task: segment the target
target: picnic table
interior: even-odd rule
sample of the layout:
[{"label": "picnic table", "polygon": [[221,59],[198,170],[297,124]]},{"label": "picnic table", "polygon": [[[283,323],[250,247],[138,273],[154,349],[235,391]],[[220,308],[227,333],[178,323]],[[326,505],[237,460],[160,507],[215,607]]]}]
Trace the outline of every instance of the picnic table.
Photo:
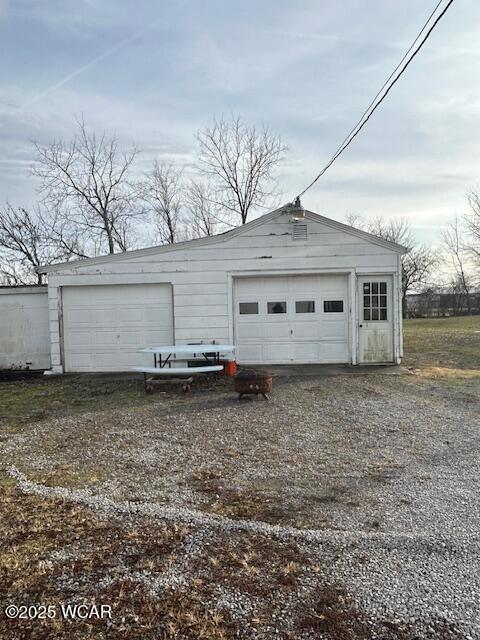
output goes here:
[{"label": "picnic table", "polygon": [[230,344],[206,344],[201,343],[197,344],[159,346],[147,347],[138,351],[144,353],[153,354],[154,360],[154,367],[164,368],[167,364],[170,368],[173,360],[195,358],[200,354],[208,364],[218,365],[222,354],[226,354],[226,359],[234,359],[235,346]]},{"label": "picnic table", "polygon": [[[153,392],[154,386],[165,382],[172,383],[178,383],[182,385],[182,389],[185,393],[190,390],[190,386],[193,381],[193,376],[208,373],[218,373],[224,369],[219,360],[223,354],[228,359],[234,359],[234,345],[220,344],[194,344],[190,345],[172,345],[153,347],[149,347],[139,350],[139,352],[153,355],[154,367],[134,367],[133,370],[143,373],[145,390],[149,392]],[[191,357],[196,359],[199,355],[203,358],[195,362],[195,366],[171,366],[180,360],[187,360]],[[159,381],[159,377],[164,379]]]}]

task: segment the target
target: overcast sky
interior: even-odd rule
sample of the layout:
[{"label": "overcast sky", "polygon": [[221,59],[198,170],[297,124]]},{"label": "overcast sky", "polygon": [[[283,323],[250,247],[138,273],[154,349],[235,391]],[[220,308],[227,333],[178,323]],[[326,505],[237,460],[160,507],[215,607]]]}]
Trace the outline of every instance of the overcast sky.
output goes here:
[{"label": "overcast sky", "polygon": [[[29,205],[36,199],[35,184],[27,172],[32,160],[32,138],[44,143],[56,137],[70,138],[76,117],[83,115],[88,125],[97,130],[116,130],[125,145],[135,141],[142,150],[142,168],[147,167],[155,156],[190,163],[196,151],[195,132],[217,115],[237,113],[247,122],[266,124],[290,147],[281,171],[281,184],[286,202],[307,185],[333,152],[404,53],[435,4],[436,0],[244,0],[235,3],[222,0],[0,0],[0,200]],[[441,225],[466,208],[465,192],[480,181],[480,3],[476,0],[456,0],[425,46],[355,142],[302,201],[309,208],[340,221],[349,214],[405,216],[411,220],[419,239],[437,241]]]}]

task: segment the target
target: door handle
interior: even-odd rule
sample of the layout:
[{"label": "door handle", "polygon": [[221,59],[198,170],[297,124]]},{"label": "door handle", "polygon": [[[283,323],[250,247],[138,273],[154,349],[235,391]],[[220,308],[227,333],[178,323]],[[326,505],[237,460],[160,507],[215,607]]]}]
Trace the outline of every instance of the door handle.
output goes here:
[{"label": "door handle", "polygon": [[363,326],[363,324],[359,324],[359,327],[362,328]]}]

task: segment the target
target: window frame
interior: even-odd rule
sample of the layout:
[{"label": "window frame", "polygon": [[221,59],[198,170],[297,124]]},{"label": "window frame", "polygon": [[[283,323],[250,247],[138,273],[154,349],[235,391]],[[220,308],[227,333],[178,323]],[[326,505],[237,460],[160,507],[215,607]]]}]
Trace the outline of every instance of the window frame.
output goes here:
[{"label": "window frame", "polygon": [[[286,300],[276,300],[272,301],[267,301],[267,315],[285,315],[288,313],[288,309],[287,302]],[[270,305],[276,305],[279,304],[284,305],[284,310],[282,311],[270,311]]]},{"label": "window frame", "polygon": [[[295,315],[300,314],[300,315],[307,314],[315,313],[316,311],[316,304],[315,300],[295,300]],[[313,309],[304,311],[300,311],[296,308],[298,304],[302,304],[313,305]]]},{"label": "window frame", "polygon": [[[259,315],[260,311],[260,305],[258,301],[243,301],[238,303],[238,311],[239,315]],[[241,310],[241,306],[244,305],[256,305],[256,311],[254,312],[242,312]]]},{"label": "window frame", "polygon": [[389,322],[389,282],[386,280],[376,279],[376,280],[371,279],[364,281],[362,287],[362,317],[364,322]]},{"label": "window frame", "polygon": [[[323,302],[323,313],[329,313],[327,314],[335,313],[339,314],[341,313],[345,313],[345,300],[342,298],[333,299],[328,298],[330,299],[324,299]],[[342,306],[342,310],[340,311],[328,310],[324,306],[328,303],[339,303],[337,302],[341,302]]]}]

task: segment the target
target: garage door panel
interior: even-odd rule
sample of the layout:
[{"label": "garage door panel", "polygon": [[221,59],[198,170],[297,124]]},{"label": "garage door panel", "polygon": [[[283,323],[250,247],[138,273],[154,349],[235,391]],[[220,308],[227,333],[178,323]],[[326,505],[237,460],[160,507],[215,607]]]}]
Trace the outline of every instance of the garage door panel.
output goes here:
[{"label": "garage door panel", "polygon": [[296,338],[308,339],[309,340],[313,339],[317,339],[319,334],[318,322],[300,322],[296,321],[294,327],[294,333]]},{"label": "garage door panel", "polygon": [[149,306],[144,308],[144,318],[145,322],[150,323],[154,325],[158,322],[159,317],[163,317],[167,314],[172,314],[172,303],[168,304],[158,305],[151,307]]},{"label": "garage door panel", "polygon": [[289,361],[290,357],[290,345],[283,342],[270,342],[264,345],[264,357],[266,362],[282,362]]},{"label": "garage door panel", "polygon": [[89,371],[90,357],[89,353],[75,352],[77,353],[73,354],[72,361],[77,368],[71,370],[80,371]]},{"label": "garage door panel", "polygon": [[69,337],[68,344],[76,348],[83,348],[87,345],[91,345],[91,332],[78,330]]},{"label": "garage door panel", "polygon": [[146,344],[151,345],[165,345],[173,343],[173,337],[171,331],[153,330],[146,330],[144,333]]},{"label": "garage door panel", "polygon": [[125,347],[131,346],[135,347],[138,343],[138,333],[135,331],[126,331],[124,330],[120,332],[118,339]]},{"label": "garage door panel", "polygon": [[347,340],[348,336],[348,327],[347,323],[344,319],[337,322],[338,323],[326,322],[322,324],[321,333],[323,339],[333,340]]},{"label": "garage door panel", "polygon": [[275,340],[279,338],[290,339],[291,335],[291,330],[290,323],[280,321],[278,324],[273,323],[271,322],[267,323],[265,332],[269,340]]},{"label": "garage door panel", "polygon": [[86,309],[70,309],[64,308],[64,321],[71,322],[78,324],[83,324],[90,325],[92,320],[92,315],[90,310]]},{"label": "garage door panel", "polygon": [[[236,279],[234,300],[235,338],[239,363],[263,364],[274,363],[350,362],[349,331],[348,276],[344,274],[310,274],[312,275],[268,276]],[[268,303],[280,301],[286,303],[286,313],[268,313]],[[240,313],[239,303],[258,303],[258,313]],[[329,311],[334,306],[332,301],[343,301],[344,312]],[[311,303],[301,305],[296,302]],[[331,303],[324,305],[325,300]]]},{"label": "garage door panel", "polygon": [[264,334],[264,327],[258,323],[254,324],[255,323],[239,323],[237,326],[237,335],[239,340],[254,340],[263,338]]},{"label": "garage door panel", "polygon": [[320,354],[322,361],[327,362],[339,363],[343,363],[348,361],[348,349],[347,345],[343,342],[332,342],[328,343],[326,342],[321,344],[320,350]]},{"label": "garage door panel", "polygon": [[303,343],[294,343],[293,346],[294,359],[303,362],[318,362],[320,355],[320,346],[319,342],[305,342]]},{"label": "garage door panel", "polygon": [[263,360],[263,356],[262,349],[259,345],[255,344],[243,344],[240,346],[236,347],[236,357],[239,362],[249,363],[260,362]]},{"label": "garage door panel", "polygon": [[66,371],[129,371],[133,366],[150,365],[152,360],[147,355],[137,353],[138,349],[151,345],[171,344],[173,340],[173,315],[171,286],[166,284],[151,284],[147,285],[109,285],[66,287],[62,290],[65,367]]}]

